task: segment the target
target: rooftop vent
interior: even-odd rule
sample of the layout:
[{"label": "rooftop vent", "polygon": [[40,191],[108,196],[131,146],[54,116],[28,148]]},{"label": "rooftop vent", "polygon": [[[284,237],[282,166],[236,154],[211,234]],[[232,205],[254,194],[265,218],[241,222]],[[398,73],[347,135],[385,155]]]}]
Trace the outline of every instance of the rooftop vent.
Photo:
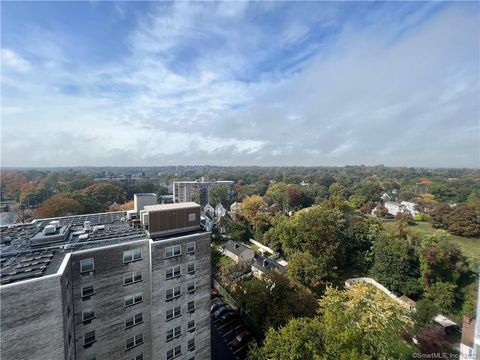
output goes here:
[{"label": "rooftop vent", "polygon": [[269,263],[270,262],[266,259],[264,259],[263,262],[263,267],[267,267]]},{"label": "rooftop vent", "polygon": [[235,243],[234,246],[235,249],[237,249],[241,246],[237,243]]}]

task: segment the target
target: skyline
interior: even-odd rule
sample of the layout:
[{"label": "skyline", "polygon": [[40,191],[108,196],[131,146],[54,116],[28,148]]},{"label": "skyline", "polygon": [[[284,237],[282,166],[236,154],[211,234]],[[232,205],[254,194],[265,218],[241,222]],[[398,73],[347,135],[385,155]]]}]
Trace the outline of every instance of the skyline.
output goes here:
[{"label": "skyline", "polygon": [[42,3],[2,2],[2,167],[148,166],[177,165],[262,166],[338,166],[355,164],[418,167],[479,167],[479,60],[479,3],[266,3],[226,2],[221,3],[47,2]]}]

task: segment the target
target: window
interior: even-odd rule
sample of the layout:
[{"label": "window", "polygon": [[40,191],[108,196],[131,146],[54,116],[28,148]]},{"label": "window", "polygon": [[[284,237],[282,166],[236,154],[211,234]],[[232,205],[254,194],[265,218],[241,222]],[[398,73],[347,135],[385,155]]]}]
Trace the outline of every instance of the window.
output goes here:
[{"label": "window", "polygon": [[193,293],[195,290],[195,283],[196,282],[192,281],[187,284],[187,292],[189,293]]},{"label": "window", "polygon": [[195,356],[193,356],[188,359],[189,360],[195,360]]},{"label": "window", "polygon": [[95,294],[94,289],[94,287],[92,283],[88,283],[90,284],[85,284],[81,286],[81,297],[84,298],[89,297]]},{"label": "window", "polygon": [[181,266],[179,265],[175,266],[166,268],[166,280],[181,276]]},{"label": "window", "polygon": [[187,274],[191,274],[195,273],[195,263],[193,262],[189,262],[187,265]]},{"label": "window", "polygon": [[92,258],[87,258],[89,259],[84,259],[80,260],[80,272],[82,273],[89,272],[94,270],[94,259]]},{"label": "window", "polygon": [[142,313],[138,313],[134,315],[127,318],[125,323],[125,327],[128,328],[132,327],[139,324],[143,322],[143,315]]},{"label": "window", "polygon": [[95,318],[95,314],[93,309],[87,309],[82,311],[82,319],[85,323],[85,321],[89,321]]},{"label": "window", "polygon": [[181,287],[179,286],[174,288],[168,289],[166,291],[166,301],[171,300],[177,297],[181,296]]},{"label": "window", "polygon": [[166,321],[170,320],[177,317],[181,316],[181,307],[179,306],[174,308],[166,310]]},{"label": "window", "polygon": [[139,294],[132,295],[125,297],[124,301],[124,305],[125,307],[133,305],[139,303],[143,301],[143,294],[141,293],[137,293]]},{"label": "window", "polygon": [[189,339],[188,342],[187,348],[188,346],[188,351],[194,351],[195,349],[195,339]]},{"label": "window", "polygon": [[168,258],[181,255],[181,245],[173,245],[171,246],[167,246],[165,249],[165,258]]},{"label": "window", "polygon": [[187,243],[187,254],[190,254],[195,253],[195,242],[191,242]]},{"label": "window", "polygon": [[138,271],[139,272],[132,272],[125,274],[124,273],[124,277],[123,281],[124,285],[128,285],[134,283],[142,281],[143,277],[143,276],[142,272]]},{"label": "window", "polygon": [[191,313],[195,311],[195,302],[193,301],[189,302],[188,301],[187,310],[187,311]]},{"label": "window", "polygon": [[142,251],[139,249],[133,249],[135,250],[124,251],[123,254],[123,262],[126,263],[134,261],[141,260],[142,258]]},{"label": "window", "polygon": [[173,349],[171,349],[167,351],[167,355],[166,359],[169,360],[170,360],[181,355],[181,344]]},{"label": "window", "polygon": [[170,329],[167,331],[166,340],[167,342],[170,341],[175,338],[181,336],[181,326],[177,326],[177,327]]},{"label": "window", "polygon": [[192,332],[195,331],[195,320],[192,320],[188,322],[187,326],[187,330],[188,332]]},{"label": "window", "polygon": [[130,338],[125,341],[125,349],[128,350],[143,343],[143,333],[139,333],[141,334],[135,335],[135,336]]},{"label": "window", "polygon": [[94,343],[96,340],[95,331],[90,331],[84,334],[84,345],[88,345]]},{"label": "window", "polygon": [[138,354],[140,355],[137,355],[131,358],[131,360],[143,360],[143,354]]},{"label": "window", "polygon": [[67,306],[67,318],[70,314],[71,310],[69,306]]},{"label": "window", "polygon": [[189,222],[196,221],[196,213],[190,213],[188,217],[188,220]]}]

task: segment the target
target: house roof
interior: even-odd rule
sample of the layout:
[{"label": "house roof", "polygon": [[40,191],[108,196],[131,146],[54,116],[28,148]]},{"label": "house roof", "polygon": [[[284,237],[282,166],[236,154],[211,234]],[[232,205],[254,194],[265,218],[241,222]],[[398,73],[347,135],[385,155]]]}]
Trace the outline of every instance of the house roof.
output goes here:
[{"label": "house roof", "polygon": [[254,267],[262,272],[264,272],[276,270],[280,272],[280,273],[284,273],[286,269],[286,268],[275,261],[261,255],[255,254],[254,261],[252,265]]},{"label": "house roof", "polygon": [[252,249],[240,242],[229,240],[224,244],[222,245],[222,249],[226,250],[238,256],[239,256],[246,251],[253,251]]}]

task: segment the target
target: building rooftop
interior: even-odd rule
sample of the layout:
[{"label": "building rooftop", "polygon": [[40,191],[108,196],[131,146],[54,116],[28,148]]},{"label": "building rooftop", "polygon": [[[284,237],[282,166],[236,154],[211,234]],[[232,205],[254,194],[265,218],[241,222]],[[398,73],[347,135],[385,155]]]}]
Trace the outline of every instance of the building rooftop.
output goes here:
[{"label": "building rooftop", "polygon": [[253,250],[249,248],[249,247],[239,242],[231,240],[230,240],[226,242],[226,243],[222,245],[222,249],[226,250],[238,256],[239,256],[245,251],[253,251]]},{"label": "building rooftop", "polygon": [[56,273],[62,260],[66,253],[80,249],[106,246],[134,240],[149,238],[143,228],[133,227],[126,219],[126,212],[122,211],[44,219],[38,219],[28,223],[17,224],[0,227],[0,276],[2,285],[17,281]]},{"label": "building rooftop", "polygon": [[259,270],[264,273],[268,271],[278,270],[280,273],[284,273],[286,269],[286,268],[275,261],[261,255],[255,254],[254,261],[252,265],[253,266]]},{"label": "building rooftop", "polygon": [[145,206],[144,209],[145,210],[149,212],[173,210],[191,208],[200,208],[200,205],[196,203],[192,202],[185,202],[183,203],[163,204],[151,205]]}]

